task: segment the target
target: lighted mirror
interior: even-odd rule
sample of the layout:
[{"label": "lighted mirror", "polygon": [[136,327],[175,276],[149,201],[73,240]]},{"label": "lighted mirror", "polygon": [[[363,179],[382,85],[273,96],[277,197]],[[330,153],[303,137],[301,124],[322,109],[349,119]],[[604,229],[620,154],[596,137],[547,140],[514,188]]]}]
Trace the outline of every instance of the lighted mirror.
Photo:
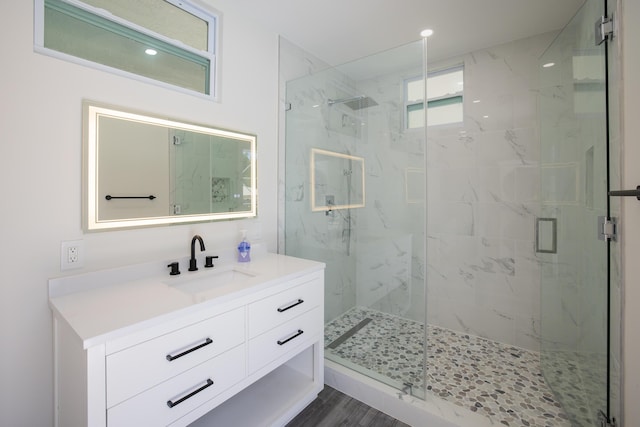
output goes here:
[{"label": "lighted mirror", "polygon": [[86,101],[83,106],[83,154],[84,158],[83,177],[84,192],[83,214],[84,230],[91,231],[252,217],[256,216],[256,135],[176,120]]},{"label": "lighted mirror", "polygon": [[357,208],[365,206],[365,175],[364,158],[315,148],[311,150],[311,198],[313,211],[329,211],[338,209]]}]

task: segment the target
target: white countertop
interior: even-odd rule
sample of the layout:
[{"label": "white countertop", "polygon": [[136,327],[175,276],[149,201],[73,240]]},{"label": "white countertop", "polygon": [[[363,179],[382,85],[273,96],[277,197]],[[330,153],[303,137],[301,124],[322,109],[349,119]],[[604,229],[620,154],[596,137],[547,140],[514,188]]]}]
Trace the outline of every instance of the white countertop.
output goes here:
[{"label": "white countertop", "polygon": [[[181,275],[170,276],[167,265],[174,260],[141,264],[50,279],[49,284],[50,306],[56,316],[67,322],[82,341],[85,349],[142,329],[158,322],[187,315],[234,299],[324,268],[324,263],[264,252],[266,253],[252,253],[252,262],[240,263],[230,257],[214,260],[215,268],[204,268],[204,256],[198,256],[199,271],[187,272],[188,262],[180,260]],[[199,292],[187,291],[182,284],[221,275],[234,269],[241,278],[232,284],[222,283]]]}]

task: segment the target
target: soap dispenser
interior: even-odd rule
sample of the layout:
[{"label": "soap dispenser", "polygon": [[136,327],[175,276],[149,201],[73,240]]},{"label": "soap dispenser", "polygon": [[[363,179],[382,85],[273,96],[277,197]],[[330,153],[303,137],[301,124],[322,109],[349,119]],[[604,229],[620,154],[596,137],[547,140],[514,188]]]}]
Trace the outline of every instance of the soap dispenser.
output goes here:
[{"label": "soap dispenser", "polygon": [[238,246],[238,262],[250,262],[250,245],[248,241],[247,243],[246,236],[246,230],[241,230],[241,240]]}]

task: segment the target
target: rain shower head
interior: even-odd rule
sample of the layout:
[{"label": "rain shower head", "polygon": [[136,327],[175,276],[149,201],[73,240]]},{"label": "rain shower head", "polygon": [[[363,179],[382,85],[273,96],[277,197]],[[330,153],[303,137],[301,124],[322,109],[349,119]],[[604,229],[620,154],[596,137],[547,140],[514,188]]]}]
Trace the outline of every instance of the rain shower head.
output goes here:
[{"label": "rain shower head", "polygon": [[346,98],[336,99],[328,99],[327,103],[330,107],[335,104],[343,104],[347,106],[353,110],[357,110],[374,106],[379,104],[376,101],[369,97],[364,95],[358,95],[358,96]]}]

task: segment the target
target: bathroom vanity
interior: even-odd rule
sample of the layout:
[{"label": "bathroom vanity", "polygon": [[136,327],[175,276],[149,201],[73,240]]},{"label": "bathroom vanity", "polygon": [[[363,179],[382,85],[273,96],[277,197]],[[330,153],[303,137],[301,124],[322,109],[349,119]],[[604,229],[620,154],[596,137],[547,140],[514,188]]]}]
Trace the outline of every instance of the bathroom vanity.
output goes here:
[{"label": "bathroom vanity", "polygon": [[54,319],[56,426],[183,426],[187,425],[246,426],[283,426],[316,397],[323,387],[324,264],[282,255],[262,253],[246,264],[222,257],[214,267],[189,272],[181,261],[182,274],[170,277],[166,262],[148,263],[49,280],[50,305]]}]

